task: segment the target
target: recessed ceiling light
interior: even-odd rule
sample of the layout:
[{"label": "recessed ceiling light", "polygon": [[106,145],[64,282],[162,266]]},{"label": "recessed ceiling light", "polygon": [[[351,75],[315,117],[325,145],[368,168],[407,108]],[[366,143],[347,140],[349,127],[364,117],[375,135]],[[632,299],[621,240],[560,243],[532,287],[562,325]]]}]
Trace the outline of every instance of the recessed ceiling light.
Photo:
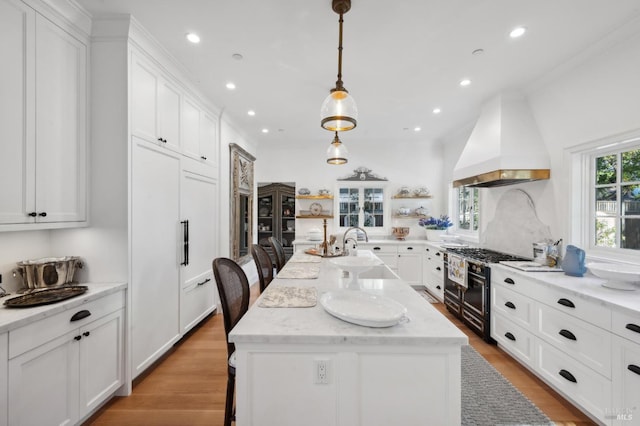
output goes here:
[{"label": "recessed ceiling light", "polygon": [[526,27],[519,26],[519,27],[514,28],[509,34],[510,37],[513,38],[517,38],[522,36],[526,31]]},{"label": "recessed ceiling light", "polygon": [[230,90],[234,90],[236,87],[235,83],[229,82],[226,84],[226,88]]},{"label": "recessed ceiling light", "polygon": [[193,33],[189,33],[185,35],[187,36],[186,37],[189,42],[196,44],[200,42],[200,38],[197,34]]},{"label": "recessed ceiling light", "polygon": [[255,116],[255,114],[256,114],[254,110],[250,110],[246,113],[250,116]]},{"label": "recessed ceiling light", "polygon": [[441,108],[434,108],[432,112],[434,113],[432,114],[439,114],[441,112]]},{"label": "recessed ceiling light", "polygon": [[471,84],[471,80],[469,79],[462,79],[459,84],[464,87],[469,86]]},{"label": "recessed ceiling light", "polygon": [[265,128],[263,128],[262,131],[262,133],[269,133],[269,129]]},{"label": "recessed ceiling light", "polygon": [[232,58],[236,60],[241,60],[243,59],[243,55],[238,53],[234,53],[233,55],[232,53]]},{"label": "recessed ceiling light", "polygon": [[420,130],[422,129],[418,126],[417,126],[412,129],[416,132],[422,131]]},{"label": "recessed ceiling light", "polygon": [[479,49],[476,49],[472,51],[472,55],[476,55],[474,56],[480,55],[484,53],[484,50],[481,48],[477,48]]}]

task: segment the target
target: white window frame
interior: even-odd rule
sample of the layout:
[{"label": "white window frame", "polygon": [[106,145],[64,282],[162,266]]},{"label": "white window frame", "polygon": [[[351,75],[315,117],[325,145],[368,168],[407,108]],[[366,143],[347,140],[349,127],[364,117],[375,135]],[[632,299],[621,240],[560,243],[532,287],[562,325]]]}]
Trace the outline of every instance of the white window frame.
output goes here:
[{"label": "white window frame", "polygon": [[591,260],[597,260],[623,262],[640,262],[640,250],[618,248],[602,247],[594,245],[595,221],[595,204],[594,183],[595,163],[594,158],[616,152],[640,147],[640,129],[634,131],[608,137],[565,149],[564,162],[570,166],[566,168],[566,181],[570,183],[567,199],[569,242],[584,249]]}]

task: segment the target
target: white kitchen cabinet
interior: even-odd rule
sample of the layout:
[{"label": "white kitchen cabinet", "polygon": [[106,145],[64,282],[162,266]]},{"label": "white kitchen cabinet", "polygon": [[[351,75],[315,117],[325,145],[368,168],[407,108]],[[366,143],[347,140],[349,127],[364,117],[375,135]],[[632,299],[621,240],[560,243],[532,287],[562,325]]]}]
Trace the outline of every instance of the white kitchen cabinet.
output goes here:
[{"label": "white kitchen cabinet", "polygon": [[437,246],[427,243],[424,248],[423,276],[422,280],[428,291],[442,302],[444,298],[444,264],[442,251]]},{"label": "white kitchen cabinet", "polygon": [[[213,278],[211,264],[216,255],[216,243],[218,239],[216,223],[218,216],[218,185],[216,180],[183,169],[182,173],[181,200],[181,215],[183,226],[188,226],[188,245],[183,252],[183,263],[186,263],[181,270],[180,326],[183,333],[187,332],[207,315],[212,312],[217,304],[216,297],[216,287]],[[186,253],[186,262],[184,258]]]},{"label": "white kitchen cabinet", "polygon": [[182,106],[182,119],[181,123],[182,139],[182,153],[192,158],[205,161],[211,164],[217,164],[217,153],[218,149],[217,140],[217,122],[215,118],[200,106],[197,102],[184,95]]},{"label": "white kitchen cabinet", "polygon": [[615,336],[613,342],[613,404],[608,413],[612,419],[614,425],[640,425],[640,407],[638,404],[640,400],[640,345],[628,340]]},{"label": "white kitchen cabinet", "polygon": [[0,385],[0,409],[0,426],[8,426],[8,397],[7,393],[8,389],[7,387],[8,379],[8,333],[0,333]]},{"label": "white kitchen cabinet", "polygon": [[[9,332],[8,423],[12,425],[75,424],[87,416],[116,391],[123,384],[123,350],[124,340],[123,311],[124,301],[123,292],[117,292],[78,307],[29,324]],[[37,410],[33,404],[37,400]]]},{"label": "white kitchen cabinet", "polygon": [[180,225],[180,155],[133,136],[132,141],[132,197],[135,203],[132,213],[132,284],[131,289],[132,319],[132,359],[134,377],[156,360],[180,338],[179,306],[180,292],[178,246],[183,237]]},{"label": "white kitchen cabinet", "polygon": [[16,0],[0,0],[0,35],[5,42],[0,47],[4,65],[0,71],[0,126],[3,130],[5,141],[0,148],[0,178],[12,185],[3,185],[0,191],[0,223],[5,230],[32,229],[23,225],[41,224],[36,229],[53,228],[84,225],[86,218],[87,72],[88,41],[74,36],[67,28],[62,28],[42,14]]},{"label": "white kitchen cabinet", "polygon": [[405,244],[397,245],[397,274],[409,284],[415,286],[422,285],[422,260],[421,245]]},{"label": "white kitchen cabinet", "polygon": [[359,243],[358,246],[360,249],[373,251],[372,252],[385,263],[384,264],[397,274],[398,270],[398,253],[396,245],[391,244],[382,244],[377,242],[375,243]]},{"label": "white kitchen cabinet", "polygon": [[139,137],[166,147],[174,151],[179,152],[181,148],[181,133],[180,129],[181,109],[181,95],[179,90],[175,85],[162,75],[161,71],[150,61],[145,58],[141,53],[134,52],[131,56],[131,97],[132,119],[132,133]]}]

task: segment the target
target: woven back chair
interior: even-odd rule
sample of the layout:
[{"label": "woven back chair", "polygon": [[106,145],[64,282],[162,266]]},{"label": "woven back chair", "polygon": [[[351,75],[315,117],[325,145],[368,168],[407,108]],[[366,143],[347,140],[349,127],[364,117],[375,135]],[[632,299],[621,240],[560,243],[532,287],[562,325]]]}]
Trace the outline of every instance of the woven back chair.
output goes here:
[{"label": "woven back chair", "polygon": [[260,292],[264,291],[274,278],[274,270],[272,260],[268,252],[263,247],[258,244],[253,244],[251,250],[252,255],[257,268],[260,284]]},{"label": "woven back chair", "polygon": [[280,272],[280,271],[284,266],[286,262],[286,258],[283,246],[275,237],[269,237],[268,240],[269,244],[271,247],[276,259],[276,272]]}]

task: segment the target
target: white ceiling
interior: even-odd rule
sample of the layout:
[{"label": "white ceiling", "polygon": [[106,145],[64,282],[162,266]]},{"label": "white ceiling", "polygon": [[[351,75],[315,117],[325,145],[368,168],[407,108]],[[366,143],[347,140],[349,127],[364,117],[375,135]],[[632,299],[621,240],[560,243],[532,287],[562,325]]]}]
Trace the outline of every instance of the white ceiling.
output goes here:
[{"label": "white ceiling", "polygon": [[[524,90],[546,74],[589,53],[603,38],[610,41],[622,36],[618,30],[639,23],[640,0],[352,0],[352,8],[344,17],[343,82],[359,106],[358,128],[340,135],[346,145],[379,142],[435,141],[462,126],[469,126],[477,117],[481,104],[500,91]],[[261,144],[308,145],[329,144],[334,136],[320,127],[319,107],[335,83],[337,71],[338,15],[331,10],[331,0],[76,0],[94,15],[105,13],[130,13],[176,57],[194,77],[206,95],[254,141]],[[513,40],[508,37],[509,30],[523,24],[529,30],[521,39]],[[203,41],[197,45],[189,44],[184,37],[187,32],[197,32]],[[472,79],[472,85],[463,89],[458,83],[463,78]],[[232,92],[224,87],[231,80],[238,88]],[[471,55],[475,49],[485,49],[482,55]],[[232,59],[234,52],[243,55],[243,60]],[[431,113],[436,106],[443,109],[437,116]],[[248,109],[256,110],[256,117],[247,116]],[[271,130],[267,135],[260,131],[265,127]]]}]

